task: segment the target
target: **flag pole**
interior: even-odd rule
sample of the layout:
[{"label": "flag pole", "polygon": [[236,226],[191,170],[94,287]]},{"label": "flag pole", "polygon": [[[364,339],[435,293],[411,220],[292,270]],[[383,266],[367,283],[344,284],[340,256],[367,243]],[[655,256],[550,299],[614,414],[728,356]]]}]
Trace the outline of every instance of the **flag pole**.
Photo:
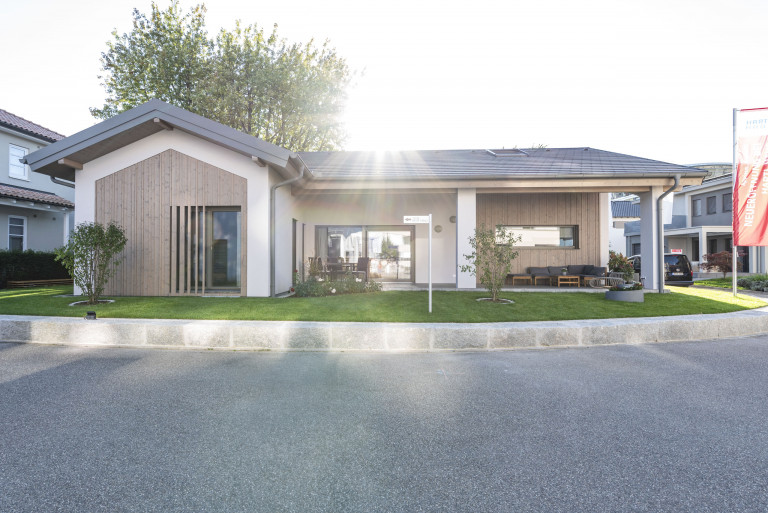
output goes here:
[{"label": "flag pole", "polygon": [[[737,177],[736,158],[736,144],[737,114],[737,109],[733,107],[733,137],[732,182],[732,202],[735,197],[735,190]],[[732,238],[732,282],[733,296],[737,297],[737,281],[738,255],[736,241],[736,234],[734,231]],[[734,226],[733,215],[739,215],[732,207],[732,230]]]}]

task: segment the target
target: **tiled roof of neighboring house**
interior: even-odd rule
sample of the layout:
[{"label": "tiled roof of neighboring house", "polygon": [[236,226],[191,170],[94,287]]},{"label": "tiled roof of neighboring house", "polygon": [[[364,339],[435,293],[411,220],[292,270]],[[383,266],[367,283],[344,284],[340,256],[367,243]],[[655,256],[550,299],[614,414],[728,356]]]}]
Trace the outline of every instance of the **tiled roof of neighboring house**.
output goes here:
[{"label": "tiled roof of neighboring house", "polygon": [[585,147],[573,148],[543,148],[515,150],[442,150],[387,152],[297,152],[316,178],[341,179],[373,179],[414,178],[465,179],[553,178],[610,177],[656,177],[679,173],[685,176],[703,176],[707,171],[688,167]]},{"label": "tiled roof of neighboring house", "polygon": [[74,208],[74,203],[57,195],[40,191],[13,186],[4,184],[0,184],[0,197],[4,197],[21,200],[66,207],[70,208]]},{"label": "tiled roof of neighboring house", "polygon": [[612,201],[611,204],[612,217],[617,218],[640,218],[640,204],[629,201]]},{"label": "tiled roof of neighboring house", "polygon": [[63,139],[65,136],[20,117],[4,110],[0,108],[0,125],[32,135],[50,142],[54,142]]}]

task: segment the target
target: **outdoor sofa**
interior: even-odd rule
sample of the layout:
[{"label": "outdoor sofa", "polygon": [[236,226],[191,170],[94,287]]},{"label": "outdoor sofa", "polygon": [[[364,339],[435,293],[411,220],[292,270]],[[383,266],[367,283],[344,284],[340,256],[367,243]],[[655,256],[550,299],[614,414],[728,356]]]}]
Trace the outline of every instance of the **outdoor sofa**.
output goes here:
[{"label": "outdoor sofa", "polygon": [[598,277],[605,277],[607,274],[607,268],[585,264],[585,265],[552,266],[544,267],[529,267],[527,274],[512,274],[508,276],[514,285],[516,281],[526,281],[534,285],[542,284],[551,285],[553,281],[557,284],[557,276],[563,275],[563,269],[566,269],[565,275],[579,277],[579,285],[586,285],[589,280]]}]

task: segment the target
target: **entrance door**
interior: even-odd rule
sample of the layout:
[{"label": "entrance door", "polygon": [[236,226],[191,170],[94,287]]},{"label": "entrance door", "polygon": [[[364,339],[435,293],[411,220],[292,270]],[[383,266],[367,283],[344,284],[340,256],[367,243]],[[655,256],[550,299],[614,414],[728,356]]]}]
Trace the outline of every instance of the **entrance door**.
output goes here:
[{"label": "entrance door", "polygon": [[385,282],[397,281],[414,282],[414,276],[412,265],[413,260],[412,243],[414,237],[413,228],[401,227],[367,227],[367,254],[370,259],[370,268],[371,278]]}]

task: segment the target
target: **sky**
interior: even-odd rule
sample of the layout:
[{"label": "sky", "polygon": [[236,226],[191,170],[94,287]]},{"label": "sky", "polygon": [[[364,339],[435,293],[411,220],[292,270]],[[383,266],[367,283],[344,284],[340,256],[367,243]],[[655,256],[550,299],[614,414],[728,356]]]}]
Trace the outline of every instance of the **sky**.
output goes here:
[{"label": "sky", "polygon": [[[206,3],[208,34],[233,28],[236,19],[268,28],[277,22],[279,35],[292,42],[327,40],[357,73],[350,88],[345,110],[346,150],[462,149],[545,146],[552,147],[590,147],[680,164],[732,161],[733,109],[768,107],[768,46],[765,42],[768,3],[763,0],[646,0],[642,2],[550,0],[515,1],[389,0],[383,3],[354,0],[217,0]],[[133,7],[149,14],[151,0],[3,0],[5,21],[0,36],[4,64],[0,79],[0,108],[69,136],[96,123],[87,108],[102,106],[105,95],[99,79],[101,54],[115,29],[121,34],[130,31]],[[198,2],[181,0],[184,12]],[[159,7],[166,8],[169,0],[158,0]]]}]

